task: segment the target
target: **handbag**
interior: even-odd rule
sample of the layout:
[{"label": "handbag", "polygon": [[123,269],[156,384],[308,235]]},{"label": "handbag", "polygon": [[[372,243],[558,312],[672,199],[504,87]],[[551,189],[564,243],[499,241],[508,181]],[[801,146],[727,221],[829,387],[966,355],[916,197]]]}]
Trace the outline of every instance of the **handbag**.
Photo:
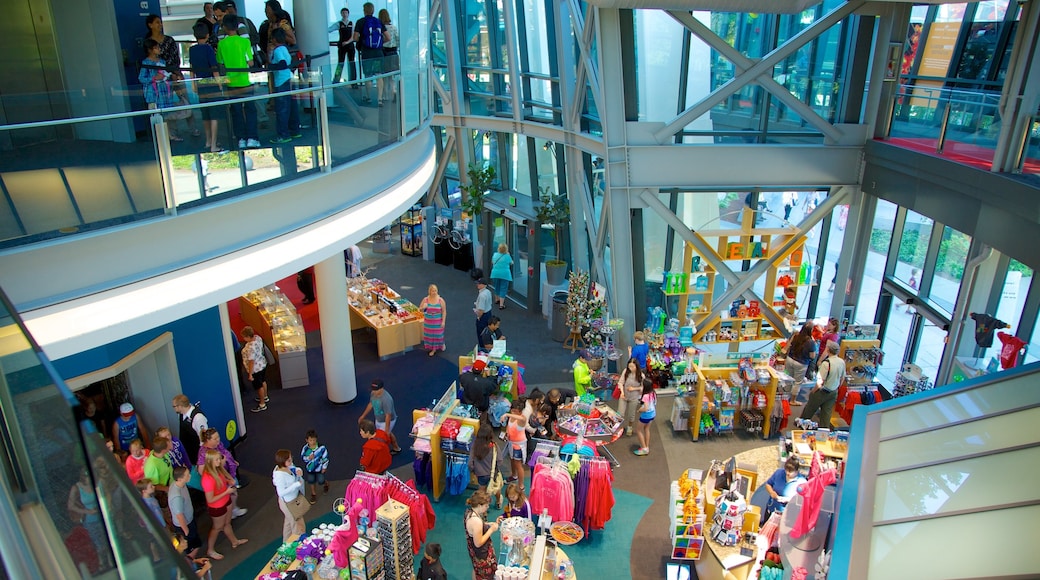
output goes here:
[{"label": "handbag", "polygon": [[489,495],[496,496],[500,493],[504,483],[502,474],[498,468],[497,459],[497,445],[493,445],[492,457],[493,456],[491,477],[487,486],[487,491]]},{"label": "handbag", "polygon": [[303,494],[301,493],[294,499],[286,503],[288,510],[295,519],[301,519],[308,512],[312,505],[305,499]]}]

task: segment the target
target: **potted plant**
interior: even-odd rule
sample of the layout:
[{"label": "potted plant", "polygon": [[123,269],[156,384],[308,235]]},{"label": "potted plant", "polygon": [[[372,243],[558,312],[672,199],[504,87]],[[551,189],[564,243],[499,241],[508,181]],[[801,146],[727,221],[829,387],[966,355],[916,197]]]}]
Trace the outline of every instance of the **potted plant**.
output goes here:
[{"label": "potted plant", "polygon": [[554,287],[562,284],[567,270],[567,262],[561,259],[563,254],[562,247],[563,231],[570,223],[570,212],[569,203],[565,195],[559,194],[552,194],[546,186],[540,190],[540,203],[536,209],[536,216],[540,223],[552,226],[552,237],[556,252],[555,257],[545,261],[547,282]]},{"label": "potted plant", "polygon": [[[484,209],[484,198],[491,191],[495,190],[498,184],[496,170],[492,165],[482,166],[471,164],[467,172],[468,183],[459,187],[463,195],[461,207],[473,220],[477,233],[477,241],[481,249],[488,243],[483,239],[484,235],[479,225],[479,217]],[[474,248],[475,255],[479,255],[480,248]]]}]

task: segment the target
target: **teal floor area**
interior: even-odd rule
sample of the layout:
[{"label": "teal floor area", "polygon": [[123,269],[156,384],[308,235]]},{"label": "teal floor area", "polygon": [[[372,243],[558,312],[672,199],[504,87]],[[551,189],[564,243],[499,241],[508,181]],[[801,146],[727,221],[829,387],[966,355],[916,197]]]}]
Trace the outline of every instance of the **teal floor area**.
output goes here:
[{"label": "teal floor area", "polygon": [[[619,570],[628,571],[630,567],[630,553],[636,525],[652,502],[649,498],[621,490],[614,489],[615,504],[611,519],[603,530],[597,530],[580,543],[565,548],[566,553],[584,578],[617,578]],[[427,535],[427,542],[436,542],[442,545],[442,563],[451,578],[470,578],[472,570],[464,536],[463,520],[466,494],[461,496],[442,495],[441,501],[433,503],[437,518],[436,526]],[[263,568],[281,543],[277,541],[263,547],[223,577],[234,580],[247,580],[255,578],[256,573]],[[328,512],[323,517],[308,521],[308,530],[322,523],[339,523],[339,518]],[[498,516],[500,511],[492,507],[488,515],[489,520]],[[496,549],[501,549],[496,536]]]}]

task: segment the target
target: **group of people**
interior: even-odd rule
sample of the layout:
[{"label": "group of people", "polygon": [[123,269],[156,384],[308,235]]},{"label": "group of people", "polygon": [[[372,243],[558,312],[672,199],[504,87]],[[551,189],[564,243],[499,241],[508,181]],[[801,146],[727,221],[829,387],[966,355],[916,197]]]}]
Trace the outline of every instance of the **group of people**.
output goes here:
[{"label": "group of people", "polygon": [[786,358],[784,366],[785,372],[799,384],[806,380],[815,381],[815,385],[811,388],[808,400],[801,414],[801,419],[812,419],[818,411],[821,427],[830,428],[832,415],[837,399],[837,392],[846,371],[845,361],[839,356],[840,346],[839,324],[838,319],[831,317],[824,328],[818,327],[811,321],[804,323],[800,330],[789,340],[784,352]]},{"label": "group of people", "polygon": [[[209,427],[207,418],[199,407],[182,394],[172,398],[172,406],[179,418],[178,436],[167,426],[156,428],[153,439],[132,404],[126,401],[119,406],[119,415],[112,422],[112,438],[106,437],[106,443],[125,470],[129,479],[136,487],[158,526],[175,535],[175,544],[201,572],[209,571],[209,559],[218,560],[225,557],[215,549],[218,537],[223,531],[234,548],[249,541],[235,535],[231,520],[246,514],[248,510],[237,506],[237,490],[242,485],[237,475],[238,463],[222,442],[218,431]],[[72,519],[84,526],[96,547],[107,545],[101,520],[97,493],[91,483],[88,471],[84,468],[68,494],[67,507]],[[212,521],[207,540],[205,557],[198,558],[203,543],[195,521],[195,506],[188,487],[200,490]],[[88,398],[83,405],[83,418],[96,423],[104,421],[98,415],[95,402]]]},{"label": "group of people", "polygon": [[[382,9],[374,16],[375,9],[372,3],[363,4],[364,17],[353,24],[350,20],[350,10],[345,7],[340,10],[341,19],[328,27],[328,32],[338,32],[337,50],[338,54],[338,64],[332,78],[333,82],[354,81],[358,78],[356,63],[359,53],[365,79],[398,69],[398,51],[400,44],[399,30],[392,22],[388,9]],[[392,84],[379,80],[377,84],[378,90],[378,100],[380,105],[397,97]],[[362,102],[371,102],[366,84]],[[345,69],[347,73],[346,78],[342,77]]]},{"label": "group of people", "polygon": [[[189,63],[196,93],[201,103],[212,103],[225,98],[236,99],[252,96],[254,91],[249,75],[251,71],[265,69],[270,73],[271,93],[285,93],[291,89],[292,71],[300,64],[290,53],[296,39],[290,16],[276,0],[266,0],[265,9],[267,19],[258,30],[249,19],[238,15],[235,0],[204,4],[204,16],[196,21],[192,29],[196,42],[189,50]],[[141,42],[144,54],[138,79],[143,86],[145,100],[150,106],[165,108],[188,104],[180,53],[174,40],[164,34],[161,16],[153,14],[145,18],[150,34]],[[229,105],[233,136],[239,149],[260,148],[256,103],[235,101]],[[277,136],[270,141],[274,144],[283,144],[302,136],[298,109],[293,99],[287,95],[274,98]],[[226,153],[227,149],[217,142],[217,119],[225,113],[224,107],[208,106],[201,109],[207,149],[214,153]],[[194,137],[199,136],[190,109],[166,114],[167,120],[187,119]],[[171,141],[182,141],[175,131],[171,131]]]}]

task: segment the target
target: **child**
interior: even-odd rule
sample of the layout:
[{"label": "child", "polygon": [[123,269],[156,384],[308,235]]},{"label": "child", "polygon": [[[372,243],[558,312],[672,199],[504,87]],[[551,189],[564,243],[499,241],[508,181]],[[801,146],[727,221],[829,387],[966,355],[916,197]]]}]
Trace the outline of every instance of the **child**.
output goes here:
[{"label": "child", "polygon": [[[254,66],[254,56],[249,36],[239,36],[237,15],[227,13],[221,23],[227,36],[219,42],[217,50],[217,62],[231,71],[226,71],[227,95],[235,99],[253,96],[253,89],[248,70]],[[257,113],[255,101],[230,103],[233,131],[238,140],[238,149],[259,148],[257,121]]]},{"label": "child", "polygon": [[416,580],[447,580],[447,574],[440,562],[441,551],[441,545],[437,543],[428,543],[425,547],[423,558],[420,565]]},{"label": "child", "polygon": [[[147,38],[143,41],[142,46],[147,56],[142,61],[142,67],[139,73],[139,81],[143,86],[144,97],[150,108],[164,108],[176,106],[179,101],[169,82],[169,76],[165,69],[167,64],[160,56],[160,43],[151,38]],[[173,132],[171,126],[170,141],[179,142],[184,141]]]},{"label": "child", "polygon": [[305,463],[304,476],[305,481],[310,485],[311,492],[310,497],[310,503],[315,504],[317,497],[317,485],[322,484],[325,493],[329,493],[329,484],[324,477],[329,461],[326,446],[318,444],[318,437],[315,430],[309,430],[305,437],[306,442],[301,452],[301,456]]},{"label": "child", "polygon": [[180,553],[185,556],[189,566],[192,570],[196,572],[198,578],[207,578],[211,568],[211,560],[208,558],[196,558],[191,554],[186,552],[188,544],[184,536],[178,534],[174,534],[173,539],[173,543],[176,550]]},{"label": "child", "polygon": [[156,438],[166,438],[169,442],[169,454],[170,462],[172,467],[189,467],[193,466],[189,459],[185,447],[181,441],[173,436],[172,433],[168,427],[163,426],[156,429]]},{"label": "child", "polygon": [[587,391],[591,390],[592,374],[588,364],[591,356],[587,351],[583,350],[579,352],[579,358],[573,363],[573,370],[575,390],[578,397],[583,396]]},{"label": "child", "polygon": [[359,426],[361,437],[366,440],[362,448],[361,466],[362,470],[369,473],[382,474],[390,467],[392,461],[389,437],[385,431],[377,428],[373,422],[368,420],[362,420]]},{"label": "child", "polygon": [[[204,22],[197,22],[193,27],[193,32],[197,43],[189,48],[189,58],[192,74],[196,81],[195,87],[201,103],[207,103],[219,100],[220,92],[219,82],[221,78],[216,71],[218,67],[214,46],[209,43],[211,30],[211,26]],[[225,154],[227,150],[217,146],[217,121],[220,111],[224,107],[202,107],[201,112],[206,141],[206,145],[211,153]]]},{"label": "child", "polygon": [[643,331],[636,331],[633,335],[634,344],[629,347],[629,357],[636,359],[641,371],[645,373],[648,355],[649,346],[645,341],[645,337]]},{"label": "child", "polygon": [[640,443],[641,447],[633,452],[638,456],[644,456],[649,454],[650,430],[650,425],[656,417],[656,405],[657,399],[652,380],[644,377],[643,384],[642,395],[640,399],[641,404],[639,410],[639,423],[636,427],[636,433]]},{"label": "child", "polygon": [[507,431],[507,438],[510,445],[509,452],[511,463],[511,477],[506,481],[510,483],[518,483],[521,489],[524,489],[525,476],[524,465],[527,453],[527,435],[526,430],[527,420],[522,414],[524,403],[521,399],[512,401],[511,411],[502,415],[502,420],[508,420]]},{"label": "child", "polygon": [[112,430],[112,436],[116,452],[124,457],[129,450],[130,442],[135,439],[141,440],[145,448],[150,448],[150,440],[148,431],[140,417],[136,415],[133,405],[128,402],[120,405],[119,410],[120,414],[113,423]]},{"label": "child", "polygon": [[137,489],[141,493],[143,501],[155,517],[162,528],[165,528],[167,524],[163,516],[161,508],[158,501],[155,497],[155,487],[151,480],[146,478],[139,480],[136,484]]},{"label": "child", "polygon": [[145,449],[140,439],[135,439],[130,442],[130,455],[126,458],[125,467],[128,475],[132,483],[136,484],[144,478],[144,463],[150,453],[150,450]]},{"label": "child", "polygon": [[506,489],[506,497],[508,502],[504,510],[504,517],[523,517],[531,520],[532,513],[530,504],[524,493],[522,488],[516,484],[509,484]]},{"label": "child", "polygon": [[184,548],[188,556],[194,558],[202,544],[194,518],[194,509],[187,486],[192,472],[190,468],[182,466],[173,468],[173,481],[169,490],[168,499],[171,516],[171,523],[175,530],[180,530],[183,534],[187,544]]},{"label": "child", "polygon": [[[291,90],[292,71],[290,67],[291,57],[286,46],[286,31],[281,28],[275,28],[270,34],[275,47],[272,53],[270,66],[274,93],[283,93]],[[292,139],[301,137],[298,107],[292,96],[280,96],[274,98],[274,105],[276,116],[277,136],[271,140],[271,144],[280,144],[289,143]]]}]

